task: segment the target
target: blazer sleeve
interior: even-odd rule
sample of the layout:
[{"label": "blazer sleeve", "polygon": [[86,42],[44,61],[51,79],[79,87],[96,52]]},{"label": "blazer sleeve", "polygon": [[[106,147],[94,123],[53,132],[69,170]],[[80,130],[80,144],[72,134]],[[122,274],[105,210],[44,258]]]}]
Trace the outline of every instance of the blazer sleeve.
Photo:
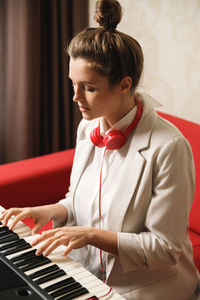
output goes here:
[{"label": "blazer sleeve", "polygon": [[[146,216],[144,225],[144,229],[140,234],[132,233],[118,233],[118,249],[120,262],[125,272],[132,271],[139,268],[144,268],[153,269],[161,267],[165,267],[176,264],[186,243],[189,243],[188,234],[188,219],[194,195],[195,176],[194,165],[191,149],[189,143],[184,137],[180,135],[173,138],[167,142],[159,150],[153,163],[152,192],[150,203],[146,212]],[[140,201],[144,201],[141,197]]]}]

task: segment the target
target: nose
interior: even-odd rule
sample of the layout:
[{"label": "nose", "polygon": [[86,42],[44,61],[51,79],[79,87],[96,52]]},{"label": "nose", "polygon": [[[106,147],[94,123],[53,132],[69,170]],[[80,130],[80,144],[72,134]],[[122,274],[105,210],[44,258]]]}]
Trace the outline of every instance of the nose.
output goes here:
[{"label": "nose", "polygon": [[75,102],[79,102],[85,99],[84,98],[83,92],[81,88],[77,86],[74,86],[74,92],[73,101]]}]

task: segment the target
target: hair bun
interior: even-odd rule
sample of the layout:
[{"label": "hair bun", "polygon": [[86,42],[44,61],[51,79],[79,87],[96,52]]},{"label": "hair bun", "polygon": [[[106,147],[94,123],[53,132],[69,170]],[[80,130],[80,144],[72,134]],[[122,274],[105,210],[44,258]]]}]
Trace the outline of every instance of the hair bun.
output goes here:
[{"label": "hair bun", "polygon": [[114,31],[121,20],[122,12],[121,6],[119,2],[115,0],[100,0],[96,2],[96,8],[94,17],[96,21],[100,26],[102,28],[107,31]]}]

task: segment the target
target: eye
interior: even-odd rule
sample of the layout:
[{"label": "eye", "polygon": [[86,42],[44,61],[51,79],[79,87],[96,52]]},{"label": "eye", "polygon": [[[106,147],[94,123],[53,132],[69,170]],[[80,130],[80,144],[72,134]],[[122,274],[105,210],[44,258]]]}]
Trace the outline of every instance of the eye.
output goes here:
[{"label": "eye", "polygon": [[93,87],[87,87],[89,86],[85,87],[86,91],[90,92],[94,92],[95,90],[95,88]]}]

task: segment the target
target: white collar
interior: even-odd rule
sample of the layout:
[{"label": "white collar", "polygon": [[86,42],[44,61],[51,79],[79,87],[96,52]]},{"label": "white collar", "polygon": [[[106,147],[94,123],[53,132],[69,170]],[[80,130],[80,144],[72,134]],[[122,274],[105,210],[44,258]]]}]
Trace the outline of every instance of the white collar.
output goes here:
[{"label": "white collar", "polygon": [[103,137],[104,136],[110,132],[110,131],[115,129],[119,130],[123,130],[128,127],[133,120],[136,114],[137,110],[137,106],[134,106],[129,112],[116,123],[110,128],[106,132],[105,125],[103,119],[104,118],[100,118],[100,133]]}]

